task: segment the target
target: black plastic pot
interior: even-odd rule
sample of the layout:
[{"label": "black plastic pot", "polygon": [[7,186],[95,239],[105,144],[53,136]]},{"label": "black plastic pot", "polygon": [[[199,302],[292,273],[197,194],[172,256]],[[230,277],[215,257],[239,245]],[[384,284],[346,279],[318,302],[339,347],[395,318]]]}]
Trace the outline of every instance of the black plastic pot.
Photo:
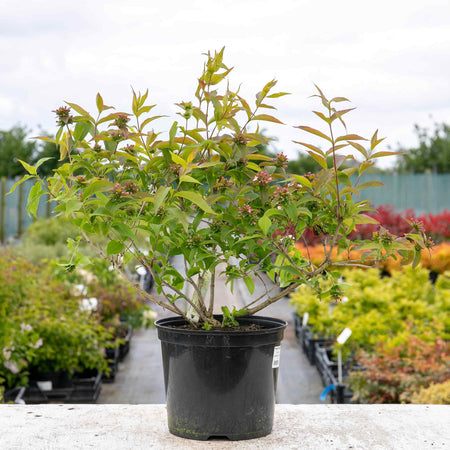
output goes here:
[{"label": "black plastic pot", "polygon": [[155,324],[158,330],[158,336],[161,341],[167,406],[169,431],[175,435],[190,439],[205,440],[211,437],[225,437],[231,440],[251,439],[267,435],[272,431],[279,357],[279,348],[287,322],[278,319],[255,316],[238,319],[242,325],[258,324],[262,329],[249,331],[196,330],[176,328],[186,323],[182,317],[175,317],[158,320]]}]

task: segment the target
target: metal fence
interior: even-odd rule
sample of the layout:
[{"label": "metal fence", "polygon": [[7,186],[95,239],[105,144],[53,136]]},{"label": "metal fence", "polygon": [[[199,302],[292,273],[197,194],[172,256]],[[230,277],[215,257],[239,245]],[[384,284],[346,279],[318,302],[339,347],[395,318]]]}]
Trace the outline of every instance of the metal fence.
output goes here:
[{"label": "metal fence", "polygon": [[[34,183],[34,180],[28,180],[18,186],[14,192],[8,195],[7,194],[18,179],[13,179],[1,178],[0,185],[0,242],[4,243],[13,238],[19,237],[27,227],[34,220],[26,213],[26,204],[29,193]],[[51,213],[51,207],[47,200],[46,196],[43,196],[37,212],[39,217],[48,217]]]},{"label": "metal fence", "polygon": [[[403,211],[412,208],[417,215],[424,213],[438,213],[450,208],[450,174],[371,174],[367,175],[363,174],[361,182],[374,179],[382,182],[386,187],[368,188],[361,191],[361,199],[371,199],[373,206],[386,205],[394,205],[397,211]],[[3,243],[14,237],[20,236],[33,219],[26,214],[26,200],[33,184],[33,180],[28,180],[20,185],[12,194],[6,195],[17,180],[1,178],[0,201],[0,241]],[[38,217],[48,217],[51,213],[51,206],[43,195],[38,210]]]},{"label": "metal fence", "polygon": [[362,191],[362,198],[367,199],[371,199],[371,203],[375,206],[386,205],[393,205],[397,211],[404,211],[408,209],[413,209],[416,215],[420,215],[424,213],[430,213],[434,214],[439,213],[446,209],[450,209],[450,174],[363,174],[361,182],[374,179],[382,182],[386,187],[368,188]]}]

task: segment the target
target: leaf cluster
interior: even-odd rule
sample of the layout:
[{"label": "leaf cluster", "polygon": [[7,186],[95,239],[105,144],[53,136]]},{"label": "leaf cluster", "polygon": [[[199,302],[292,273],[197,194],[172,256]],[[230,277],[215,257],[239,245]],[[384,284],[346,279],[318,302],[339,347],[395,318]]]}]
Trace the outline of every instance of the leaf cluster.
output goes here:
[{"label": "leaf cluster", "polygon": [[[323,111],[313,111],[324,123],[326,130],[322,131],[306,126],[298,126],[302,133],[326,141],[326,151],[304,140],[299,143],[323,169],[315,176],[290,175],[285,171],[286,159],[283,153],[271,158],[259,150],[268,140],[260,130],[260,122],[282,123],[277,117],[266,112],[276,110],[272,102],[288,93],[274,91],[276,80],[269,81],[251,102],[243,98],[238,90],[231,89],[227,78],[232,69],[224,64],[223,50],[208,55],[193,99],[177,103],[180,118],[173,122],[167,134],[149,128],[162,116],[153,113],[155,105],[148,103],[148,92],[141,94],[133,91],[131,112],[119,112],[105,104],[101,95],[97,95],[97,113],[92,115],[74,102],[56,110],[60,127],[53,142],[59,147],[61,160],[68,160],[48,179],[36,184],[30,192],[28,209],[34,215],[40,198],[47,193],[57,202],[56,213],[71,219],[80,229],[85,239],[93,243],[98,254],[119,270],[133,258],[154,276],[159,297],[149,295],[149,299],[186,318],[194,325],[218,326],[214,317],[214,275],[222,272],[232,288],[235,279],[243,279],[250,292],[254,290],[255,280],[264,270],[284,288],[280,294],[267,289],[264,295],[245,308],[247,314],[254,314],[304,283],[318,284],[318,278],[331,263],[332,250],[337,247],[342,251],[350,245],[347,237],[358,224],[374,222],[364,213],[371,210],[369,201],[359,201],[359,191],[378,182],[359,183],[359,176],[372,166],[375,159],[392,154],[375,149],[381,141],[376,131],[370,140],[347,131],[344,116],[354,108],[343,106],[348,100],[339,96],[328,100],[318,87],[315,97],[319,98]],[[379,260],[400,251],[407,260],[417,260],[424,236],[417,234],[399,238],[381,231],[377,238],[357,244]],[[293,247],[307,229],[315,229],[324,236],[326,255],[319,265],[314,265]],[[347,149],[356,149],[363,157],[363,161],[350,169],[341,164],[352,156],[344,154]],[[37,170],[42,160],[34,166],[23,163],[31,178],[39,178]],[[100,235],[107,239],[107,246],[95,245],[91,237]],[[171,262],[174,257],[183,257],[184,270],[175,267]],[[184,311],[184,303],[194,312],[195,320]],[[194,289],[194,298],[187,294],[187,285]],[[204,288],[205,280],[211,280],[209,290]],[[344,133],[338,134],[335,126],[343,127]],[[332,296],[340,296],[335,287]]]}]

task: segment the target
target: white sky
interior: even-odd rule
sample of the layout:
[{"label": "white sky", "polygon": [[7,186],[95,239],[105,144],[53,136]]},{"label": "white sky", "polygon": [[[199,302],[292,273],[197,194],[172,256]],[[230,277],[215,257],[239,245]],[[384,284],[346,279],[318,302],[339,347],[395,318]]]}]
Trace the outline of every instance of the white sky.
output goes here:
[{"label": "white sky", "polygon": [[450,123],[450,0],[379,0],[375,1],[265,0],[193,0],[189,1],[171,0],[78,0],[69,2],[62,0],[0,0],[0,130],[21,123],[36,132],[39,125],[51,133],[55,132],[54,110],[67,100],[94,111],[96,93],[100,91],[105,102],[121,109],[130,107],[131,85],[136,91],[149,89],[152,103],[157,103],[156,113],[175,116],[175,102],[192,100],[204,59],[202,53],[225,47],[225,64],[235,67],[232,79],[250,99],[271,79],[278,79],[277,90],[293,93],[277,101],[279,116],[288,126],[267,127],[269,134],[279,136],[277,148],[294,158],[299,147],[290,141],[306,139],[294,125],[317,125],[310,110],[318,108],[318,102],[307,97],[314,93],[314,83],[320,86],[328,97],[345,96],[359,109],[347,116],[349,130],[369,137],[378,127],[380,135],[388,137],[384,145],[396,148],[398,142],[405,146],[416,144],[413,124],[431,127],[434,121]]}]

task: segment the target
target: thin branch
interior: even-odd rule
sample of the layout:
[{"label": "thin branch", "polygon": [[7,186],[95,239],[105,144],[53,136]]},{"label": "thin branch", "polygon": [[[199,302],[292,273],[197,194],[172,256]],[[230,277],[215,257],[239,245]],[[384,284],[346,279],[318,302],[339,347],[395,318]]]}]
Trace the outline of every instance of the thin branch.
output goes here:
[{"label": "thin branch", "polygon": [[207,313],[208,313],[208,316],[212,316],[213,314],[214,305],[215,295],[215,268],[213,268],[211,276],[210,291],[210,298],[209,305]]}]

